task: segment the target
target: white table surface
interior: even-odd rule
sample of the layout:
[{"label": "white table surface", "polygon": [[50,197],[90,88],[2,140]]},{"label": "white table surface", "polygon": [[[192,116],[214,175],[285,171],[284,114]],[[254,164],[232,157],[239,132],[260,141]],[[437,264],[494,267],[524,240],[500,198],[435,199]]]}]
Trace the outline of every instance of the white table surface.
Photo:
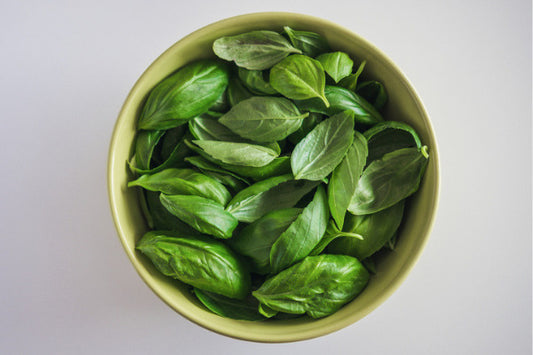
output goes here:
[{"label": "white table surface", "polygon": [[[0,234],[2,239],[0,263],[0,354],[274,354],[531,354],[531,216],[531,77],[531,2],[526,0],[376,1],[339,0],[197,1],[25,1],[5,0],[0,3],[0,101],[1,115]],[[119,243],[108,205],[106,183],[106,163],[109,140],[118,111],[136,79],[157,56],[181,37],[216,20],[244,13],[274,10],[300,12],[333,20],[372,41],[403,69],[419,92],[431,116],[440,146],[442,181],[440,209],[429,243],[411,274],[391,298],[364,319],[332,335],[297,343],[269,345],[240,341],[212,333],[175,314],[146,287],[129,262]]]}]

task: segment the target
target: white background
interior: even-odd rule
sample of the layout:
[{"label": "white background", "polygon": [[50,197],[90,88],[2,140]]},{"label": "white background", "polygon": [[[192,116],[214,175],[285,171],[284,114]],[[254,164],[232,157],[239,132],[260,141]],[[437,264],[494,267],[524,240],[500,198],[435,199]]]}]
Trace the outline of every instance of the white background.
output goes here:
[{"label": "white background", "polygon": [[[347,0],[189,1],[70,1],[4,0],[0,2],[0,110],[1,114],[0,235],[0,354],[268,354],[275,353],[302,354],[531,354],[531,118],[531,2],[526,0],[376,1]],[[440,147],[442,182],[440,206],[431,239],[412,273],[393,296],[366,318],[334,334],[300,343],[270,345],[245,342],[217,335],[185,320],[160,301],[139,278],[122,249],[111,218],[106,189],[106,163],[109,140],[119,109],[137,78],[158,55],[183,36],[216,20],[244,13],[273,10],[299,12],[326,18],[346,27],[374,43],[402,68],[419,92],[431,116]]]}]

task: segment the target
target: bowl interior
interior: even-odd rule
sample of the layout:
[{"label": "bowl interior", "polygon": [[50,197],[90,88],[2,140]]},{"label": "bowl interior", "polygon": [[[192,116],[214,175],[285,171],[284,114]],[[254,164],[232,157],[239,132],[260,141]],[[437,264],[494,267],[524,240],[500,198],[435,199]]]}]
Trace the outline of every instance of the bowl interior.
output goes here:
[{"label": "bowl interior", "polygon": [[[437,145],[428,116],[418,96],[404,75],[388,58],[370,43],[353,33],[329,21],[305,15],[289,13],[257,13],[234,17],[214,23],[192,33],[175,44],[154,61],[137,82],[126,100],[116,123],[110,146],[108,168],[108,186],[111,209],[119,236],[127,254],[140,276],[157,295],[172,308],[193,322],[219,333],[238,338],[255,341],[274,342],[296,341],[319,336],[338,330],[362,318],[387,299],[403,280],[417,259],[427,240],[434,218],[437,206],[439,183]],[[187,290],[181,283],[162,276],[145,257],[135,250],[135,244],[147,229],[140,207],[136,189],[128,189],[126,185],[131,176],[125,162],[130,158],[136,123],[140,108],[150,89],[165,77],[183,65],[198,59],[213,56],[211,48],[212,42],[219,37],[253,30],[266,29],[281,31],[284,24],[296,29],[314,31],[324,36],[334,50],[344,51],[351,55],[357,65],[363,60],[368,60],[363,75],[383,82],[389,95],[389,101],[383,114],[386,119],[406,122],[416,129],[422,140],[429,148],[430,160],[420,189],[410,201],[401,229],[396,249],[380,261],[377,271],[362,294],[335,314],[319,320],[302,319],[259,322],[239,321],[220,317],[207,311]]]}]

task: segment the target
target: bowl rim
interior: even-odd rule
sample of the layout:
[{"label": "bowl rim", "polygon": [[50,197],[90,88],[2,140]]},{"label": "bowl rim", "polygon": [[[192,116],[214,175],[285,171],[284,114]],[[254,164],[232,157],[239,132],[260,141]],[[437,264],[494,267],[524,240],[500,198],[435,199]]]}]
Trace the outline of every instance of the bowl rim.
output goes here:
[{"label": "bowl rim", "polygon": [[[247,13],[222,19],[208,24],[197,29],[175,42],[156,58],[150,64],[136,81],[125,99],[113,128],[109,145],[107,169],[107,186],[109,203],[114,224],[123,248],[137,273],[148,287],[165,303],[176,312],[193,323],[222,335],[241,340],[266,343],[281,343],[306,340],[326,335],[344,328],[363,318],[385,302],[399,287],[403,283],[414,266],[419,259],[423,250],[427,244],[436,219],[440,196],[440,167],[438,149],[438,144],[429,115],[418,93],[404,72],[383,52],[372,43],[356,33],[345,27],[324,18],[293,12],[268,11]],[[206,320],[172,306],[156,289],[149,280],[143,265],[137,260],[137,256],[128,249],[125,236],[117,208],[117,194],[113,186],[114,178],[115,153],[118,143],[117,132],[125,120],[125,111],[133,97],[137,94],[140,84],[150,73],[156,63],[176,46],[192,37],[196,36],[212,27],[219,26],[246,19],[252,21],[256,18],[268,17],[282,16],[305,21],[316,21],[321,23],[326,27],[346,33],[364,43],[379,55],[381,60],[397,74],[397,78],[410,95],[422,116],[428,135],[433,143],[431,148],[433,163],[435,167],[433,202],[431,207],[432,211],[424,232],[424,236],[411,252],[409,257],[391,281],[377,297],[373,303],[357,313],[344,318],[332,325],[318,329],[308,330],[303,333],[292,333],[276,338],[270,335],[264,337],[242,334],[223,327],[214,327]]]}]

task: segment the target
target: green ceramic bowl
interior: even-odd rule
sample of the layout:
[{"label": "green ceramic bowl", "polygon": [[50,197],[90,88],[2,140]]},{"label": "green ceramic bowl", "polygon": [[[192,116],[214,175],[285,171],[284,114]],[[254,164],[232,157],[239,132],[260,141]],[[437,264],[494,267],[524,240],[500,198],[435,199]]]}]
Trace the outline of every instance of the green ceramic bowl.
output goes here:
[{"label": "green ceramic bowl", "polygon": [[[439,169],[437,144],[429,118],[419,97],[406,77],[394,63],[378,49],[358,35],[336,24],[319,18],[299,14],[278,12],[248,14],[219,21],[196,31],[177,42],[152,63],[135,84],[124,104],[115,126],[110,145],[108,167],[108,186],[110,203],[115,224],[122,244],[134,267],[145,282],[163,301],[180,314],[195,323],[218,333],[237,338],[265,342],[284,342],[302,340],[320,336],[336,331],[361,319],[385,301],[404,280],[418,258],[427,241],[435,216],[438,201],[439,183]],[[128,189],[126,185],[130,175],[125,161],[131,156],[137,118],[143,101],[152,87],[179,67],[196,59],[214,56],[211,49],[213,41],[222,36],[233,35],[253,30],[266,29],[281,31],[284,24],[297,29],[314,31],[323,35],[334,49],[347,52],[359,62],[366,58],[365,75],[384,83],[390,97],[384,117],[388,119],[403,121],[413,126],[418,132],[422,140],[430,149],[430,161],[420,189],[412,199],[401,229],[396,249],[381,261],[367,288],[353,301],[331,316],[317,320],[307,318],[259,322],[239,321],[220,317],[206,310],[182,284],[163,276],[152,266],[151,262],[134,249],[136,242],[147,229],[141,210],[136,189]]]}]

